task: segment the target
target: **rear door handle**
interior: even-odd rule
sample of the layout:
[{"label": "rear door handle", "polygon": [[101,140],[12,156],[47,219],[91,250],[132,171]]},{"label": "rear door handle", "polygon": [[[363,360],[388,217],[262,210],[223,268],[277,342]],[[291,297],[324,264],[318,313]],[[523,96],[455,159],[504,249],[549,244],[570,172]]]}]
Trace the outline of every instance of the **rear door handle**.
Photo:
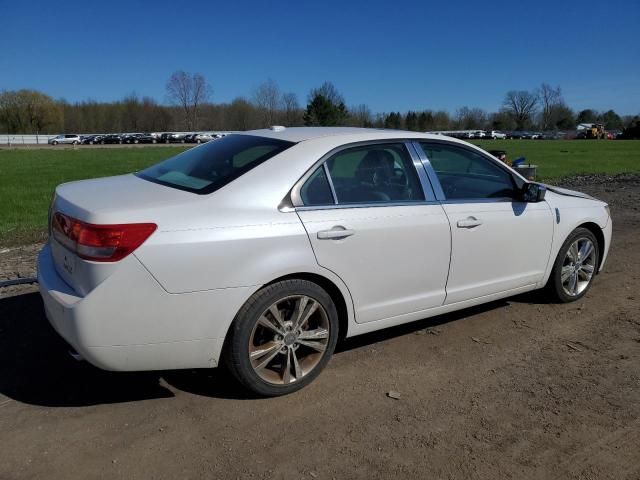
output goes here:
[{"label": "rear door handle", "polygon": [[355,231],[345,228],[341,226],[335,226],[329,230],[318,231],[317,238],[321,240],[324,239],[340,239],[348,237],[354,235]]},{"label": "rear door handle", "polygon": [[482,221],[481,221],[476,218],[472,216],[463,220],[459,220],[457,223],[457,227],[460,228],[473,228],[482,225]]}]

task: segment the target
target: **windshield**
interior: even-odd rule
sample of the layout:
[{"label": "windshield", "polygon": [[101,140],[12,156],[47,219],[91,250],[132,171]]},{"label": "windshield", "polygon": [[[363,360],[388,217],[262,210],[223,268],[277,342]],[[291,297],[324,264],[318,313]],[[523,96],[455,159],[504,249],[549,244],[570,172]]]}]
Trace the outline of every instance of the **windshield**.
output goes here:
[{"label": "windshield", "polygon": [[294,143],[274,139],[250,135],[228,135],[223,138],[186,151],[142,171],[136,174],[141,178],[167,186],[200,194],[210,193],[221,188],[263,162],[289,148]]}]

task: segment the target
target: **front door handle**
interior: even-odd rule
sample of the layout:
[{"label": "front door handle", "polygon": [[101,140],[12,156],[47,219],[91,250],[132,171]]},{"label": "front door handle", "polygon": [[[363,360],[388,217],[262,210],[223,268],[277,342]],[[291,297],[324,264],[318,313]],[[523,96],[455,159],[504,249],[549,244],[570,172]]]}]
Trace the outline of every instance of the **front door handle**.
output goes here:
[{"label": "front door handle", "polygon": [[457,227],[460,228],[473,228],[482,225],[482,221],[481,221],[476,218],[472,216],[469,217],[463,220],[459,220],[457,223]]},{"label": "front door handle", "polygon": [[318,231],[317,238],[321,240],[324,239],[340,239],[348,237],[354,235],[355,231],[346,228],[341,226],[335,226],[329,230]]}]

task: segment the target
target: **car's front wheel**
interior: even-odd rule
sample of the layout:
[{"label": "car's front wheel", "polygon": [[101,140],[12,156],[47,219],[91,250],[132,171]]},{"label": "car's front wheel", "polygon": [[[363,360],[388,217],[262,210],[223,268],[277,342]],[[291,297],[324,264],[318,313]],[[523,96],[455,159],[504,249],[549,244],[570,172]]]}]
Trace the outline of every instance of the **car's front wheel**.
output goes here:
[{"label": "car's front wheel", "polygon": [[574,301],[583,297],[591,286],[599,264],[599,249],[597,240],[591,231],[581,227],[573,231],[565,241],[560,250],[555,262],[547,285],[547,289],[553,299],[565,303]]},{"label": "car's front wheel", "polygon": [[293,279],[274,283],[255,293],[243,306],[232,325],[225,345],[224,360],[227,368],[242,386],[259,395],[266,396],[276,396],[290,393],[302,388],[314,380],[326,365],[335,348],[338,336],[338,318],[335,304],[325,290],[316,284],[305,280]]}]

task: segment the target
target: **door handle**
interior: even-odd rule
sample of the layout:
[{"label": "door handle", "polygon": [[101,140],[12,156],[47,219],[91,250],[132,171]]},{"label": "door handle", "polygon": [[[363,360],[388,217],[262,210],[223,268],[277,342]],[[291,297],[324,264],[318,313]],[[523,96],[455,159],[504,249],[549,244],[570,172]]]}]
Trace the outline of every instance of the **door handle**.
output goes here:
[{"label": "door handle", "polygon": [[482,225],[482,221],[481,221],[476,218],[472,216],[469,217],[463,220],[459,220],[457,223],[457,227],[460,228],[473,228]]},{"label": "door handle", "polygon": [[317,238],[321,240],[324,239],[340,239],[348,237],[354,235],[355,231],[345,228],[341,226],[335,226],[329,230],[318,231]]}]

